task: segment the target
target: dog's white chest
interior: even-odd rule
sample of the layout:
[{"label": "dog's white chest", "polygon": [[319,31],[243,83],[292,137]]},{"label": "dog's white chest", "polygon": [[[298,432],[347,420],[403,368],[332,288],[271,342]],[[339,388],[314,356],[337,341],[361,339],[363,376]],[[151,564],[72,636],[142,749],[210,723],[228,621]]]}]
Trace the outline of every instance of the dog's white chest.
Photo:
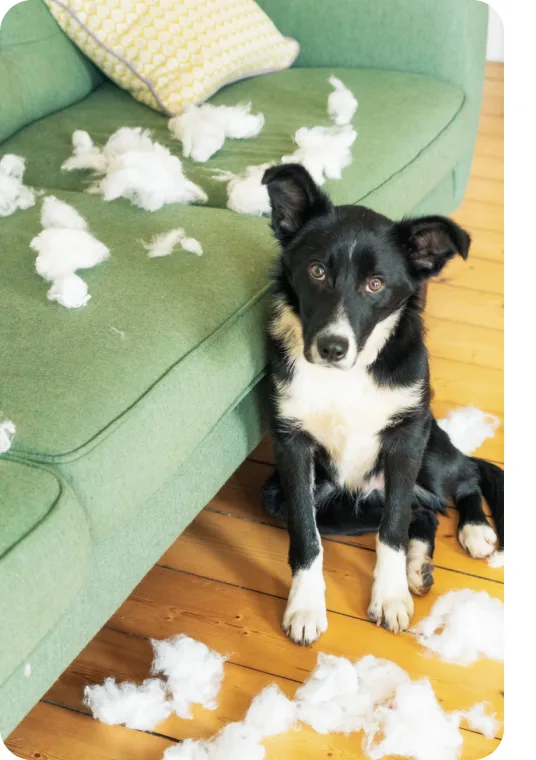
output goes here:
[{"label": "dog's white chest", "polygon": [[362,488],[367,475],[377,462],[380,446],[379,434],[397,414],[417,405],[420,399],[420,385],[400,388],[378,387],[365,368],[356,364],[352,370],[344,371],[314,365],[301,358],[297,360],[295,372],[291,384],[279,392],[279,411],[282,417],[298,422],[301,428],[318,441],[328,452],[334,465],[339,486],[354,490]]}]

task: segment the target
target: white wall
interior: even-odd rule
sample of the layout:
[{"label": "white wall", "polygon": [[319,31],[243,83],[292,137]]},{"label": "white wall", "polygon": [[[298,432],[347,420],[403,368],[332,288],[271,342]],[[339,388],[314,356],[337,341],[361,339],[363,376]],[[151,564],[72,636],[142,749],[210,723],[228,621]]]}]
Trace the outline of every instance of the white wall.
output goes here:
[{"label": "white wall", "polygon": [[487,50],[487,59],[491,61],[504,61],[504,37],[502,20],[496,11],[490,6],[489,11],[488,41]]}]

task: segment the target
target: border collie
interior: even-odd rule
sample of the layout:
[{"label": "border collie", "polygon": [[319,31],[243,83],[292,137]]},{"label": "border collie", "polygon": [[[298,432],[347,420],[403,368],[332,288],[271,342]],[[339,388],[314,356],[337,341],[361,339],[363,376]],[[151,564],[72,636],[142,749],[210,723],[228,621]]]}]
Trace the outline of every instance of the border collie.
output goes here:
[{"label": "border collie", "polygon": [[263,503],[270,515],[287,519],[292,583],[281,627],[295,643],[310,644],[327,628],[320,533],[358,534],[378,531],[376,564],[368,613],[370,618],[395,633],[408,628],[414,609],[411,593],[425,594],[433,583],[433,555],[438,513],[452,500],[460,515],[458,534],[460,543],[473,558],[490,556],[498,539],[482,508],[482,494],[490,506],[498,534],[499,546],[503,547],[504,471],[490,463],[462,454],[438,426],[430,410],[429,366],[422,319],[422,290],[425,279],[438,274],[449,259],[458,254],[467,259],[471,237],[447,217],[432,216],[395,222],[363,206],[334,206],[301,165],[269,167],[264,176],[272,208],[272,226],[282,251],[274,276],[268,331],[271,354],[271,425],[277,470],[264,486]]}]

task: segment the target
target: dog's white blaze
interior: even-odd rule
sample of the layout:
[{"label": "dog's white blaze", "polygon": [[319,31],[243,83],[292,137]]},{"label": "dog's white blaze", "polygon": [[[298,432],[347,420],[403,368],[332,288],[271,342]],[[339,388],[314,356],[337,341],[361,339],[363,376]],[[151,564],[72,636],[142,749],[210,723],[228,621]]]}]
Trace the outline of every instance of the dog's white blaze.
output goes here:
[{"label": "dog's white blaze", "polygon": [[398,314],[394,314],[376,326],[352,368],[344,370],[312,364],[305,359],[302,352],[295,354],[294,375],[289,386],[279,387],[278,410],[281,417],[298,422],[301,427],[326,448],[335,465],[338,484],[351,490],[356,490],[365,486],[367,475],[376,464],[380,447],[380,433],[396,415],[419,404],[422,390],[421,383],[405,387],[378,386],[366,368],[374,361],[394,328],[398,319]]},{"label": "dog's white blaze", "polygon": [[323,552],[322,547],[318,556],[312,563],[309,568],[298,570],[293,576],[287,604],[283,618],[283,626],[294,640],[301,640],[302,635],[309,641],[313,641],[327,629],[327,621],[325,599],[325,582],[323,576]]},{"label": "dog's white blaze", "polygon": [[[345,370],[353,365],[356,360],[357,352],[357,346],[354,332],[345,313],[343,308],[339,307],[336,313],[335,320],[329,324],[318,334],[317,338],[323,335],[328,335],[339,336],[347,339],[349,346],[346,357],[338,363],[337,368],[341,370]],[[320,360],[316,343],[312,350],[315,360]]]}]

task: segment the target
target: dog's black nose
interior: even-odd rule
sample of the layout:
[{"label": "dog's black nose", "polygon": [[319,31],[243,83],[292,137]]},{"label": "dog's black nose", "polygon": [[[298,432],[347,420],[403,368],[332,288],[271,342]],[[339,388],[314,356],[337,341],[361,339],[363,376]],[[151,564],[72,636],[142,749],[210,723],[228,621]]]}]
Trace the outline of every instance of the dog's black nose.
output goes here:
[{"label": "dog's black nose", "polygon": [[323,360],[331,362],[338,362],[346,357],[349,347],[349,343],[348,339],[342,336],[332,335],[326,335],[324,336],[320,336],[317,341],[318,351]]}]

